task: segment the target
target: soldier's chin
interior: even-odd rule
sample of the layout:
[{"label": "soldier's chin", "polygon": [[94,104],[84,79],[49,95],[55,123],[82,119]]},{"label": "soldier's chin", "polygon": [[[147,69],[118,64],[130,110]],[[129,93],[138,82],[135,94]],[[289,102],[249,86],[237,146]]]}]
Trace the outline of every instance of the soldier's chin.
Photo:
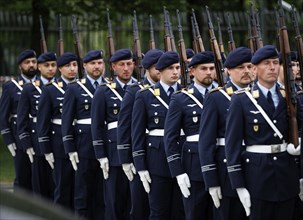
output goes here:
[{"label": "soldier's chin", "polygon": [[24,72],[24,76],[25,74],[26,76],[31,78],[32,77],[36,75],[37,71],[35,70],[30,70],[26,72]]}]

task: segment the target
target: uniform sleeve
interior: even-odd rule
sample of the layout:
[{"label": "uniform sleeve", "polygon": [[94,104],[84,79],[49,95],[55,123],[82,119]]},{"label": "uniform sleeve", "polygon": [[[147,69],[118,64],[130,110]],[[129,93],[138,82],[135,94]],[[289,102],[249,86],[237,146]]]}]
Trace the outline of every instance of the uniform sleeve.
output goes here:
[{"label": "uniform sleeve", "polygon": [[199,133],[199,141],[198,145],[199,155],[201,166],[203,176],[207,189],[210,187],[219,186],[218,170],[217,170],[215,154],[216,156],[216,140],[218,136],[219,126],[219,114],[218,107],[215,102],[213,94],[209,94],[206,98],[204,102],[203,110],[201,116],[200,126]]},{"label": "uniform sleeve", "polygon": [[178,142],[180,138],[180,133],[182,126],[182,122],[183,112],[182,103],[177,100],[181,98],[182,98],[181,94],[176,94],[172,95],[167,114],[164,127],[164,142],[165,150],[170,171],[173,177],[174,177],[183,173],[185,173],[185,171],[182,165],[181,161],[182,147]]},{"label": "uniform sleeve", "polygon": [[146,170],[147,170],[146,163],[146,156],[145,133],[147,126],[147,118],[146,120],[147,115],[146,108],[144,103],[144,99],[142,93],[144,92],[137,91],[132,114],[131,136],[132,138],[132,151],[134,163],[137,170],[137,171]]}]

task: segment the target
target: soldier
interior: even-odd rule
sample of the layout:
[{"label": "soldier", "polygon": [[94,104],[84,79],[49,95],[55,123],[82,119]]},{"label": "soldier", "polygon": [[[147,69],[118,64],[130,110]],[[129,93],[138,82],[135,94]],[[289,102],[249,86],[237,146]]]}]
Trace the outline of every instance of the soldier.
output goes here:
[{"label": "soldier", "polygon": [[[163,141],[165,119],[168,108],[170,97],[174,91],[181,89],[181,86],[177,82],[180,76],[180,68],[179,57],[177,53],[172,51],[163,53],[156,64],[156,69],[160,70],[160,81],[156,83],[153,89],[149,88],[144,89],[137,92],[134,104],[132,116],[132,143],[134,164],[138,172],[145,190],[148,194],[150,210],[150,215],[149,219],[183,219],[184,217],[180,190],[179,190],[176,179],[171,176],[166,158]],[[148,135],[145,134],[148,129]]]},{"label": "soldier", "polygon": [[131,138],[131,125],[133,106],[136,92],[141,89],[148,86],[154,86],[156,82],[158,82],[160,78],[160,72],[155,69],[155,65],[159,58],[164,52],[158,49],[150,49],[145,55],[142,61],[142,65],[146,71],[146,76],[142,82],[134,84],[128,87],[122,101],[118,117],[117,140],[118,152],[119,160],[125,173],[128,178],[130,182],[131,204],[131,210],[130,215],[133,220],[139,219],[141,220],[148,219],[149,213],[149,209],[148,198],[138,175],[136,175],[135,169],[133,163],[132,153]]},{"label": "soldier", "polygon": [[37,126],[39,143],[41,150],[52,169],[54,169],[54,173],[53,177],[55,185],[54,194],[54,203],[73,210],[74,190],[74,171],[68,157],[65,153],[62,138],[61,128],[62,122],[62,118],[61,118],[64,95],[68,84],[75,79],[77,72],[77,67],[76,63],[77,59],[76,55],[72,53],[66,53],[58,58],[57,64],[61,75],[58,79],[47,84],[42,89],[42,93],[39,101],[37,117]]},{"label": "soldier", "polygon": [[[83,65],[86,72],[86,77],[80,80],[77,80],[69,84],[64,96],[62,112],[62,133],[65,152],[68,153],[70,160],[75,171],[74,209],[80,216],[84,216],[88,219],[104,219],[104,209],[103,186],[102,173],[99,167],[99,162],[95,159],[94,150],[92,145],[91,128],[91,104],[97,85],[103,83],[102,73],[103,73],[105,67],[102,50],[92,50],[87,53],[83,59]],[[73,53],[73,59],[67,58],[63,60],[59,65],[77,70],[77,64]]]},{"label": "soldier", "polygon": [[235,91],[248,87],[253,78],[252,73],[252,66],[251,61],[252,53],[250,49],[245,47],[238,47],[238,48],[230,52],[224,64],[231,80],[223,87],[221,87],[211,90],[204,103],[200,126],[199,153],[202,171],[206,188],[212,197],[216,209],[214,209],[214,215],[215,219],[230,220],[245,219],[245,212],[235,190],[232,190],[227,172],[225,150],[225,137],[226,119],[231,97]]},{"label": "soldier", "polygon": [[[187,48],[186,51],[187,63],[189,64],[195,54],[194,50],[190,48]],[[191,67],[188,67],[188,72],[189,76],[191,79],[192,81],[194,76],[191,72]]]},{"label": "soldier", "polygon": [[[286,101],[284,97],[285,93],[276,83],[279,72],[279,62],[277,48],[271,44],[257,50],[252,57],[253,71],[257,74],[258,80],[250,92],[247,88],[238,92],[232,97],[226,121],[226,147],[227,167],[233,189],[236,189],[238,195],[247,215],[253,220],[273,219],[280,220],[292,219],[294,208],[295,200],[299,192],[299,177],[295,162],[291,155],[287,151],[288,133],[289,132]],[[298,126],[302,125],[302,114],[299,110]],[[244,140],[246,147],[241,146]]]},{"label": "soldier", "polygon": [[31,164],[26,153],[23,149],[18,136],[17,131],[17,109],[22,89],[23,91],[23,85],[31,81],[36,79],[37,67],[37,61],[36,54],[34,50],[25,50],[18,55],[17,63],[19,67],[20,74],[17,78],[10,81],[4,84],[2,90],[2,95],[0,101],[0,127],[4,142],[7,146],[10,152],[14,158],[15,178],[14,183],[14,190],[21,189],[32,191],[32,179]]},{"label": "soldier", "polygon": [[117,147],[117,133],[118,115],[122,99],[125,93],[126,87],[130,86],[134,81],[131,79],[134,68],[133,53],[128,49],[121,49],[116,51],[110,59],[111,65],[117,76],[112,83],[104,84],[98,88],[92,102],[92,130],[93,144],[95,152],[95,156],[98,160],[102,169],[105,182],[106,219],[129,219],[130,201],[128,180],[124,173],[118,158]]},{"label": "soldier", "polygon": [[[213,87],[212,85],[215,75],[214,57],[213,53],[207,51],[195,55],[189,64],[194,78],[194,82],[187,90],[185,89],[179,91],[172,96],[166,118],[164,130],[164,144],[168,163],[172,176],[176,178],[183,196],[183,204],[184,206],[186,219],[209,219],[211,213],[209,210],[211,200],[209,195],[205,190],[205,185],[201,174],[199,157],[198,152],[198,148],[200,117],[202,111],[204,98]],[[183,129],[187,140],[184,142],[183,146],[178,144],[181,129]]]},{"label": "soldier", "polygon": [[17,119],[17,128],[19,137],[23,148],[27,153],[30,160],[32,164],[32,178],[33,189],[34,193],[45,197],[53,200],[53,196],[54,184],[52,178],[52,173],[51,168],[48,164],[44,157],[44,155],[41,151],[38,143],[37,124],[37,113],[39,101],[41,93],[41,88],[48,83],[53,79],[56,73],[57,68],[56,61],[56,57],[55,53],[51,52],[47,52],[40,55],[37,61],[39,70],[41,74],[41,78],[35,80],[30,83],[25,84],[21,95],[17,111],[18,118]]}]

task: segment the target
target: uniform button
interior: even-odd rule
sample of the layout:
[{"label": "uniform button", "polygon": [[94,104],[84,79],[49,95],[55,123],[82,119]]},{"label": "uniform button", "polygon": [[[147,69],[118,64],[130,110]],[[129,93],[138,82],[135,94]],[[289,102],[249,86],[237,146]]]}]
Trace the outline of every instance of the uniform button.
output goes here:
[{"label": "uniform button", "polygon": [[196,114],[196,111],[193,111],[193,114]]},{"label": "uniform button", "polygon": [[276,120],[272,120],[274,121],[272,122],[276,124],[278,122]]},{"label": "uniform button", "polygon": [[107,141],[111,143],[112,142],[110,139]]},{"label": "uniform button", "polygon": [[224,160],[223,158],[223,162],[226,163],[227,161],[226,157]]},{"label": "uniform button", "polygon": [[188,150],[189,154],[191,151],[189,148]]},{"label": "uniform button", "polygon": [[114,106],[115,107],[118,105],[115,103]]},{"label": "uniform button", "polygon": [[151,146],[151,143],[147,144],[150,146]]},{"label": "uniform button", "polygon": [[37,100],[36,103],[37,104],[40,102]]},{"label": "uniform button", "polygon": [[79,129],[79,133],[83,132],[81,131],[83,130]]},{"label": "uniform button", "polygon": [[277,134],[275,132],[273,136],[276,137],[277,137]]},{"label": "uniform button", "polygon": [[61,106],[63,106],[63,103],[58,104]]},{"label": "uniform button", "polygon": [[35,133],[35,130],[32,130],[32,133]]},{"label": "uniform button", "polygon": [[156,112],[154,112],[154,115],[158,115],[158,113]]},{"label": "uniform button", "polygon": [[52,131],[52,134],[55,134],[55,131]]},{"label": "uniform button", "polygon": [[249,163],[249,158],[248,159],[247,157],[246,162]]},{"label": "uniform button", "polygon": [[89,100],[84,100],[85,103],[89,102],[87,101]]},{"label": "uniform button", "polygon": [[16,124],[16,121],[14,121],[13,124]]},{"label": "uniform button", "polygon": [[277,157],[275,156],[274,155],[273,160],[277,160]]},{"label": "uniform button", "polygon": [[256,119],[254,119],[254,123],[257,123],[259,121]]},{"label": "uniform button", "polygon": [[179,142],[176,143],[179,144]]}]

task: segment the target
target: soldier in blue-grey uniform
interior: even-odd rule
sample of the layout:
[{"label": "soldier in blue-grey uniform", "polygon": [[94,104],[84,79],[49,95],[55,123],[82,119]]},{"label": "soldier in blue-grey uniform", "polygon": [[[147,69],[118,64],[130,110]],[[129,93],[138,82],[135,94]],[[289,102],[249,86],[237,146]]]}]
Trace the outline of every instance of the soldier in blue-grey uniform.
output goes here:
[{"label": "soldier in blue-grey uniform", "polygon": [[212,197],[216,209],[214,209],[214,219],[230,220],[243,219],[246,219],[245,211],[237,195],[235,190],[232,190],[228,176],[226,164],[225,147],[225,135],[226,119],[231,97],[235,91],[248,87],[253,80],[251,59],[252,55],[252,51],[248,48],[244,47],[239,47],[229,53],[224,64],[225,67],[229,75],[229,80],[225,86],[216,88],[210,91],[210,93],[206,98],[204,103],[200,126],[199,153],[202,172],[204,179],[206,188]]},{"label": "soldier in blue-grey uniform", "polygon": [[69,83],[74,80],[78,72],[77,59],[76,54],[67,52],[58,58],[57,65],[61,75],[58,79],[47,84],[42,89],[42,93],[39,101],[37,117],[37,123],[38,139],[41,150],[54,172],[53,178],[55,186],[54,193],[54,203],[61,205],[72,210],[73,210],[74,196],[74,171],[67,155],[64,150],[61,131],[62,119],[61,117],[62,113],[62,108],[65,91]]},{"label": "soldier in blue-grey uniform", "polygon": [[[275,46],[271,45],[266,45],[255,52],[252,58],[253,70],[257,75],[258,79],[252,89],[241,90],[232,96],[226,121],[226,147],[227,167],[233,189],[236,189],[237,193],[249,219],[256,220],[274,219],[279,220],[290,220],[293,216],[295,201],[299,193],[299,177],[295,162],[292,156],[288,152],[288,148],[294,148],[293,144],[288,144],[289,138],[289,130],[287,112],[287,108],[285,98],[285,91],[276,85],[279,72],[279,65],[278,52]],[[297,121],[299,128],[302,124],[302,113],[299,108]],[[243,141],[245,145],[243,148]]]},{"label": "soldier in blue-grey uniform", "polygon": [[29,49],[21,52],[18,57],[17,62],[20,71],[20,75],[15,79],[13,79],[3,85],[2,90],[2,95],[0,101],[0,127],[4,142],[7,146],[14,159],[15,178],[14,183],[14,190],[17,190],[19,188],[25,190],[32,191],[32,177],[31,164],[28,157],[26,153],[23,149],[18,136],[17,131],[17,109],[21,93],[23,89],[24,84],[36,79],[37,69],[37,61],[36,54],[34,50]]},{"label": "soldier in blue-grey uniform", "polygon": [[95,152],[95,158],[97,158],[100,163],[104,178],[106,208],[105,215],[106,219],[116,220],[123,219],[130,219],[130,202],[129,181],[124,173],[120,162],[119,161],[117,150],[117,134],[118,116],[122,99],[125,93],[126,88],[133,83],[132,76],[134,69],[133,53],[128,49],[121,49],[116,51],[110,59],[111,66],[117,75],[112,82],[99,86],[92,101],[92,132],[93,144]]},{"label": "soldier in blue-grey uniform", "polygon": [[[152,88],[143,89],[137,92],[134,104],[132,116],[132,147],[134,164],[137,170],[145,190],[148,194],[150,210],[150,215],[149,219],[184,219],[184,211],[182,203],[182,196],[176,180],[171,174],[168,165],[165,152],[163,139],[164,133],[164,124],[171,95],[176,91],[182,89],[178,81],[180,77],[180,68],[179,57],[176,52],[169,51],[164,53],[159,59],[156,65],[156,69],[160,70],[160,81]],[[148,134],[145,133],[148,129]]]},{"label": "soldier in blue-grey uniform", "polygon": [[[204,100],[208,93],[213,87],[212,83],[216,74],[214,60],[213,52],[207,51],[205,52],[197,53],[192,59],[189,66],[194,77],[194,83],[189,86],[188,89],[183,89],[172,95],[166,118],[164,130],[164,144],[168,163],[172,176],[176,178],[181,191],[183,195],[183,201],[186,219],[188,220],[201,219],[211,219],[212,213],[210,208],[212,203],[210,196],[206,190],[200,168],[200,162],[198,152],[199,129],[201,112],[202,112]],[[185,132],[186,139],[183,146],[178,144],[181,128]]]},{"label": "soldier in blue-grey uniform", "polygon": [[48,164],[44,157],[44,155],[41,151],[38,143],[37,124],[37,113],[40,96],[42,91],[41,88],[52,80],[53,80],[57,70],[56,57],[55,53],[51,52],[47,52],[40,55],[37,60],[39,70],[41,74],[40,78],[35,80],[30,83],[25,84],[21,95],[17,111],[17,129],[21,144],[23,148],[27,153],[32,164],[32,179],[33,189],[34,193],[53,200],[53,195],[54,185],[52,177],[52,172],[51,168]]},{"label": "soldier in blue-grey uniform", "polygon": [[150,49],[144,56],[142,63],[143,67],[146,71],[144,80],[140,83],[136,83],[128,87],[122,101],[118,117],[117,140],[118,152],[119,160],[125,173],[128,178],[130,182],[131,204],[131,210],[130,215],[133,220],[139,219],[141,220],[148,219],[149,215],[149,209],[148,198],[138,175],[136,175],[136,171],[133,164],[132,152],[131,139],[131,125],[133,106],[135,98],[135,95],[137,91],[148,86],[154,86],[156,82],[158,82],[160,78],[160,72],[156,70],[155,65],[159,58],[164,52],[158,49]]},{"label": "soldier in blue-grey uniform", "polygon": [[[102,173],[100,169],[99,164],[95,157],[92,144],[91,129],[91,105],[94,94],[98,85],[104,83],[104,80],[102,76],[105,66],[102,50],[91,50],[83,57],[83,66],[86,73],[86,77],[75,81],[69,84],[64,96],[62,112],[62,133],[65,152],[69,155],[69,158],[75,171],[74,207],[75,212],[88,219],[104,219],[104,207],[103,186]],[[74,63],[69,60],[66,60],[62,65],[70,65],[70,69]]]}]

